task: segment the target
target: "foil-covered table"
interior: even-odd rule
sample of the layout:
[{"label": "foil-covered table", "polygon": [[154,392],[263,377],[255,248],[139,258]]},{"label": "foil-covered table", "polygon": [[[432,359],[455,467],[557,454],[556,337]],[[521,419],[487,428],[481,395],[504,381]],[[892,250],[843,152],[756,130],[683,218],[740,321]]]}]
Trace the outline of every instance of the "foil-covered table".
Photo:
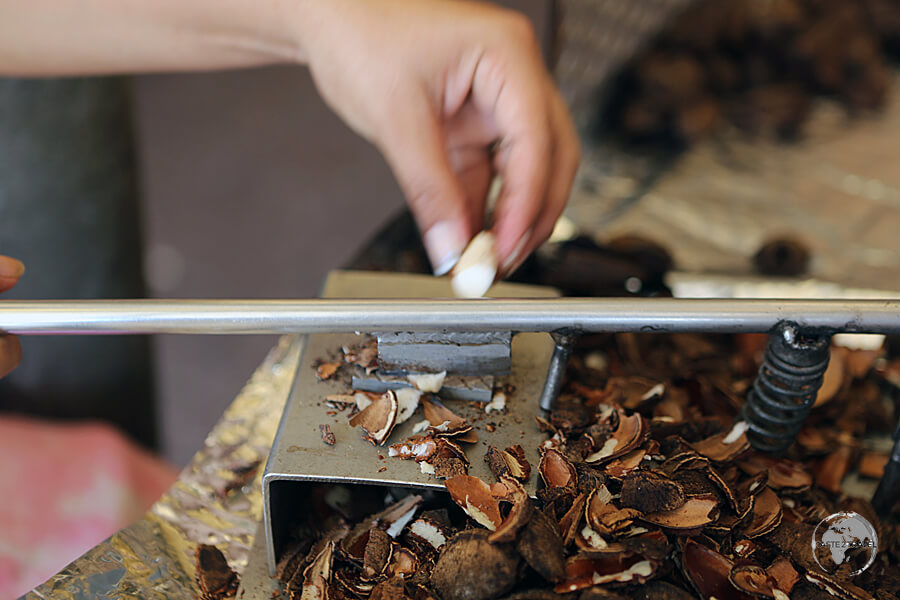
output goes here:
[{"label": "foil-covered table", "polygon": [[197,543],[214,544],[222,550],[232,566],[239,572],[243,571],[262,513],[260,479],[296,370],[305,337],[283,336],[264,360],[206,439],[203,447],[183,471],[174,485],[150,510],[143,519],[120,531],[72,563],[48,581],[23,597],[27,599],[80,599],[138,597],[146,599],[192,599],[200,596],[195,579],[194,553]]}]

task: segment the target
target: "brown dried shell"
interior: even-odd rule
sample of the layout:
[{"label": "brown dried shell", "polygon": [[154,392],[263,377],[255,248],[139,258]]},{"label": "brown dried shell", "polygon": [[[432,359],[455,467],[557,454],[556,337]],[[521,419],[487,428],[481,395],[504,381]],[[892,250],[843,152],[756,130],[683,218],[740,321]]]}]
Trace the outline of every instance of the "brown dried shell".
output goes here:
[{"label": "brown dried shell", "polygon": [[[524,456],[524,452],[520,445],[506,450],[501,450],[493,446],[489,446],[484,458],[495,477],[499,480],[505,475],[510,476],[520,481],[526,481],[532,469]],[[520,455],[513,454],[510,450],[514,450],[517,447]]]},{"label": "brown dried shell", "polygon": [[730,431],[710,436],[691,445],[700,455],[704,456],[717,463],[729,463],[751,450],[751,446],[745,432],[741,432],[739,436],[735,439],[733,433]]},{"label": "brown dried shell", "polygon": [[413,436],[403,442],[392,444],[389,448],[389,456],[399,458],[403,460],[414,460],[417,462],[426,461],[434,455],[438,447],[438,443],[434,437],[430,435],[424,436]]},{"label": "brown dried shell", "polygon": [[451,530],[443,524],[425,516],[421,516],[410,524],[408,535],[414,542],[417,547],[424,548],[430,551],[436,552],[445,545],[447,541],[452,534]]},{"label": "brown dried shell", "polygon": [[620,504],[624,507],[632,508],[644,513],[651,513],[674,510],[682,506],[686,500],[685,492],[679,484],[660,473],[648,470],[641,470],[633,472],[624,478],[620,494]]},{"label": "brown dried shell", "polygon": [[445,485],[451,497],[466,513],[470,517],[478,523],[493,532],[501,525],[502,521],[498,500],[493,497],[489,486],[479,478],[467,475],[461,475],[446,480]]},{"label": "brown dried shell", "polygon": [[461,532],[451,539],[441,553],[431,575],[431,584],[443,600],[489,600],[497,598],[510,591],[516,583],[519,563],[519,557],[514,547],[508,544],[493,544],[488,541],[488,533],[482,530],[473,529]]},{"label": "brown dried shell", "polygon": [[233,596],[237,591],[238,583],[238,574],[230,568],[224,555],[219,549],[212,545],[200,544],[195,551],[197,581],[204,598],[225,598]]},{"label": "brown dried shell", "polygon": [[379,583],[373,587],[369,596],[368,600],[410,600],[406,593],[404,577],[400,576],[394,576]]},{"label": "brown dried shell", "polygon": [[729,580],[736,589],[755,597],[768,598],[778,598],[778,600],[788,600],[788,596],[782,591],[777,589],[777,583],[773,577],[763,568],[755,565],[735,565],[729,574]]},{"label": "brown dried shell", "polygon": [[840,600],[873,600],[873,596],[863,589],[856,586],[844,580],[840,580],[821,571],[808,570],[805,575],[806,580]]},{"label": "brown dried shell", "polygon": [[645,424],[643,418],[637,413],[627,417],[624,410],[618,408],[618,427],[599,445],[599,449],[585,458],[585,462],[589,463],[604,462],[614,459],[634,449],[642,442],[646,432]]},{"label": "brown dried shell", "polygon": [[744,536],[751,539],[764,535],[772,531],[780,524],[783,514],[781,501],[776,493],[769,488],[765,488],[761,493],[756,496],[752,512],[752,516],[749,524],[743,533]]},{"label": "brown dried shell", "polygon": [[686,575],[700,596],[705,599],[716,598],[720,600],[731,600],[740,598],[744,595],[737,592],[729,580],[729,576],[734,565],[732,561],[714,550],[700,544],[691,539],[687,539],[683,546],[682,567]]},{"label": "brown dried shell", "polygon": [[768,474],[768,485],[773,489],[791,492],[801,491],[810,487],[813,482],[812,476],[806,468],[799,463],[783,458],[776,458],[756,453],[738,462],[738,466],[747,474],[754,475],[766,470]]},{"label": "brown dried shell", "polygon": [[320,364],[316,368],[316,372],[317,378],[324,381],[333,377],[337,372],[342,363],[337,363],[325,362]]},{"label": "brown dried shell", "polygon": [[643,520],[671,530],[692,530],[701,528],[715,521],[719,517],[718,498],[712,497],[695,496],[690,498],[680,507],[674,510],[643,514]]},{"label": "brown dried shell", "polygon": [[365,408],[350,419],[350,425],[354,427],[359,426],[364,430],[366,439],[375,445],[383,445],[390,435],[396,423],[398,411],[398,404],[396,395],[391,389],[384,394],[378,397]]},{"label": "brown dried shell", "polygon": [[569,459],[559,452],[553,449],[549,449],[544,452],[539,465],[539,472],[544,483],[549,487],[568,487],[575,488],[577,481],[577,477],[575,468]]},{"label": "brown dried shell", "polygon": [[395,543],[393,549],[391,559],[386,571],[387,575],[391,577],[400,576],[406,578],[416,573],[419,567],[419,561],[416,555],[410,550],[402,547]]},{"label": "brown dried shell", "polygon": [[567,561],[565,572],[565,580],[555,586],[554,591],[560,594],[570,593],[596,585],[611,585],[620,584],[643,583],[652,578],[658,570],[659,563],[628,552],[610,553],[601,557],[588,557],[577,555]]},{"label": "brown dried shell", "polygon": [[490,543],[506,543],[514,541],[520,529],[525,526],[532,517],[534,510],[530,497],[518,480],[508,476],[503,476],[501,480],[503,484],[512,490],[510,501],[513,505],[502,523],[489,537]]},{"label": "brown dried shell", "polygon": [[438,436],[455,437],[461,441],[469,443],[474,443],[478,441],[477,434],[464,418],[458,416],[433,396],[429,395],[423,397],[421,403],[423,407],[425,419],[431,424],[430,430]]},{"label": "brown dried shell", "polygon": [[843,479],[849,471],[855,454],[855,449],[847,445],[840,445],[835,451],[828,454],[816,467],[814,471],[816,484],[821,488],[834,493],[840,493],[841,489],[841,483]]},{"label": "brown dried shell", "polygon": [[588,494],[580,494],[575,499],[569,509],[559,521],[558,525],[565,545],[569,545],[574,539],[584,517]]},{"label": "brown dried shell", "polygon": [[563,541],[556,525],[547,515],[535,509],[531,518],[520,533],[517,545],[517,550],[527,564],[549,582],[558,582],[565,576],[565,557]]},{"label": "brown dried shell", "polygon": [[616,478],[622,478],[639,468],[648,453],[648,448],[642,447],[634,450],[614,460],[607,464],[604,471],[608,476]]},{"label": "brown dried shell", "polygon": [[772,576],[776,582],[778,589],[789,594],[799,579],[799,575],[789,559],[784,557],[778,557],[767,569],[768,574]]},{"label": "brown dried shell", "polygon": [[622,531],[631,525],[636,517],[640,517],[640,512],[630,508],[618,508],[611,503],[612,496],[603,485],[589,495],[585,505],[585,519],[591,529],[602,535],[610,535]]},{"label": "brown dried shell", "polygon": [[343,357],[345,362],[356,365],[364,369],[369,373],[373,371],[377,368],[377,358],[378,354],[377,347],[377,340],[372,339],[355,346],[343,347]]},{"label": "brown dried shell", "polygon": [[370,530],[364,553],[363,568],[363,573],[365,577],[370,578],[383,573],[390,562],[393,551],[393,544],[391,538],[384,530],[378,528],[374,528]]}]

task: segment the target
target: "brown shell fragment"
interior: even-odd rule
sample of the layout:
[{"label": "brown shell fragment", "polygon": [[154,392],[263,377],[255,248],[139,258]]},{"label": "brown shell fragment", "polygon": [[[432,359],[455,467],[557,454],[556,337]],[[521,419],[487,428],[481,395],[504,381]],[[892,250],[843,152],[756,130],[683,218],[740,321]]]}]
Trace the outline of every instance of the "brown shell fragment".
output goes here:
[{"label": "brown shell fragment", "polygon": [[[647,583],[634,590],[632,597],[636,600],[693,600],[693,596],[681,588],[664,581],[655,580]],[[583,594],[580,600],[584,600]]]},{"label": "brown shell fragment", "polygon": [[575,498],[570,508],[559,521],[559,529],[563,538],[565,545],[569,545],[575,537],[584,516],[588,494],[581,494]]},{"label": "brown shell fragment", "polygon": [[671,530],[691,530],[701,528],[715,521],[719,517],[718,500],[714,497],[695,496],[690,498],[680,507],[674,510],[643,514],[643,520]]},{"label": "brown shell fragment", "polygon": [[849,471],[853,460],[855,451],[852,447],[845,445],[840,445],[837,449],[829,454],[818,464],[814,470],[816,484],[823,489],[838,494],[841,490],[841,483],[843,479]]},{"label": "brown shell fragment", "polygon": [[751,597],[737,590],[732,584],[729,578],[731,571],[734,566],[733,562],[726,557],[711,549],[688,538],[683,547],[682,566],[688,578],[701,597],[705,599],[715,598],[719,600],[747,600]]},{"label": "brown shell fragment", "polygon": [[427,460],[433,456],[437,450],[438,446],[438,442],[430,435],[425,436],[413,436],[403,442],[392,444],[389,448],[389,456],[399,458],[403,460],[414,460],[418,462]]},{"label": "brown shell fragment", "polygon": [[232,597],[236,594],[239,582],[237,573],[230,568],[224,555],[219,549],[212,545],[200,544],[195,551],[197,579],[203,600],[217,600]]},{"label": "brown shell fragment", "polygon": [[373,528],[369,534],[364,553],[363,569],[363,573],[367,578],[371,578],[384,572],[391,558],[393,551],[393,546],[391,538],[384,530],[377,528]]},{"label": "brown shell fragment", "polygon": [[599,449],[586,457],[585,462],[592,463],[609,461],[631,451],[641,443],[646,432],[643,418],[637,412],[627,417],[624,410],[617,408],[618,426],[602,443],[598,442]]},{"label": "brown shell fragment", "polygon": [[776,493],[769,488],[766,488],[756,496],[752,511],[752,516],[749,524],[743,533],[744,536],[751,539],[764,535],[772,531],[780,524],[783,514],[781,501]]},{"label": "brown shell fragment", "polygon": [[730,431],[710,436],[691,445],[700,455],[704,456],[717,463],[729,463],[751,450],[751,446],[745,432],[741,432],[737,437],[732,440],[734,431]]},{"label": "brown shell fragment", "polygon": [[510,591],[516,583],[519,563],[519,557],[513,546],[508,544],[493,544],[488,541],[488,533],[482,530],[473,529],[460,532],[451,539],[441,553],[431,574],[431,584],[443,600],[489,600],[497,598]]},{"label": "brown shell fragment", "polygon": [[740,469],[750,475],[755,475],[764,470],[768,473],[768,485],[773,489],[793,492],[807,489],[813,482],[812,474],[801,464],[784,458],[775,458],[757,453],[755,453],[738,462]]},{"label": "brown shell fragment", "polygon": [[479,478],[467,475],[461,475],[446,480],[445,485],[452,499],[465,511],[468,516],[487,529],[494,531],[501,525],[502,521],[498,500],[492,496],[490,487]]},{"label": "brown shell fragment", "polygon": [[435,453],[427,462],[432,465],[436,477],[448,479],[461,475],[466,475],[469,467],[469,462],[463,449],[452,441],[444,438],[438,438]]},{"label": "brown shell fragment", "polygon": [[432,395],[427,395],[422,398],[421,403],[423,407],[425,419],[431,424],[430,430],[437,436],[455,437],[455,438],[468,443],[475,443],[479,440],[477,434],[469,423],[463,418],[458,416]]},{"label": "brown shell fragment", "polygon": [[616,478],[622,478],[640,467],[642,462],[648,453],[648,449],[643,447],[634,450],[612,461],[606,465],[605,472],[608,476]]},{"label": "brown shell fragment", "polygon": [[559,582],[565,575],[565,557],[563,541],[556,524],[543,512],[534,510],[531,518],[520,533],[516,548],[526,563],[546,580],[550,582]]},{"label": "brown shell fragment", "polygon": [[502,483],[513,490],[511,496],[512,507],[504,520],[488,538],[491,543],[506,543],[514,541],[520,529],[527,524],[535,510],[532,505],[530,497],[518,480],[505,475],[502,479]]},{"label": "brown shell fragment", "polygon": [[343,349],[343,357],[345,362],[358,366],[366,370],[367,374],[373,372],[378,366],[377,362],[378,352],[376,339],[370,339],[358,345],[345,347]]},{"label": "brown shell fragment", "polygon": [[639,555],[624,552],[622,553],[610,553],[606,555],[597,557],[576,556],[568,560],[565,569],[565,580],[555,586],[554,590],[560,594],[569,593],[597,585],[644,583],[654,576],[659,566],[658,562],[647,559]]},{"label": "brown shell fragment", "polygon": [[325,444],[330,446],[334,446],[336,442],[335,436],[329,425],[325,424],[320,424],[319,427],[320,433],[322,440]]},{"label": "brown shell fragment", "polygon": [[331,379],[337,372],[342,363],[332,362],[325,362],[320,364],[316,368],[316,372],[317,378],[323,381]]},{"label": "brown shell fragment", "polygon": [[861,476],[870,478],[879,479],[883,476],[884,470],[890,458],[887,453],[873,452],[864,452],[860,459],[858,469]]},{"label": "brown shell fragment", "polygon": [[358,426],[362,428],[365,433],[365,438],[374,445],[383,445],[390,435],[396,423],[398,411],[398,404],[396,395],[391,389],[384,394],[379,396],[364,409],[351,418],[349,424],[354,427]]},{"label": "brown shell fragment", "polygon": [[808,570],[805,575],[806,580],[840,600],[874,600],[872,595],[863,589],[847,581],[838,579],[821,571]]},{"label": "brown shell fragment", "polygon": [[767,573],[775,580],[778,589],[789,595],[799,579],[799,575],[789,559],[784,557],[779,557],[767,569]]},{"label": "brown shell fragment", "polygon": [[419,567],[419,562],[417,557],[412,551],[395,544],[391,557],[390,562],[387,567],[386,571],[389,576],[394,577],[394,576],[409,577],[417,571]]},{"label": "brown shell fragment", "polygon": [[[770,575],[761,567],[754,565],[735,565],[729,574],[729,580],[735,588],[752,596],[764,598],[778,598],[778,600],[787,600],[787,595],[782,591],[777,589],[777,583],[774,578]],[[781,593],[776,596],[779,591]]]},{"label": "brown shell fragment", "polygon": [[518,445],[505,450],[501,450],[493,446],[489,446],[485,459],[494,475],[499,480],[505,475],[510,476],[520,481],[525,481],[529,477],[531,470],[530,465],[525,458],[523,449]]},{"label": "brown shell fragment", "polygon": [[405,586],[405,582],[403,576],[394,576],[379,583],[373,587],[369,596],[369,600],[411,600],[406,593]]},{"label": "brown shell fragment", "polygon": [[644,513],[651,513],[674,510],[682,506],[686,501],[686,496],[683,489],[678,483],[655,471],[642,470],[633,472],[624,478],[620,494],[620,504],[624,507],[632,508]]},{"label": "brown shell fragment", "polygon": [[631,508],[619,508],[611,503],[611,496],[604,486],[590,493],[585,506],[585,520],[592,529],[602,535],[611,535],[627,528],[633,523],[634,519],[640,516],[640,512]]},{"label": "brown shell fragment", "polygon": [[552,449],[547,449],[543,454],[538,469],[542,479],[547,487],[575,487],[577,480],[577,476],[575,468],[569,459],[559,452]]},{"label": "brown shell fragment", "polygon": [[442,524],[428,517],[422,516],[411,523],[409,530],[409,535],[416,543],[417,547],[426,548],[428,551],[437,552],[444,546],[451,535],[451,531]]},{"label": "brown shell fragment", "polygon": [[331,578],[331,573],[335,544],[335,540],[329,540],[322,548],[303,573],[304,579],[301,596],[302,600],[325,600],[327,597],[327,588]]}]

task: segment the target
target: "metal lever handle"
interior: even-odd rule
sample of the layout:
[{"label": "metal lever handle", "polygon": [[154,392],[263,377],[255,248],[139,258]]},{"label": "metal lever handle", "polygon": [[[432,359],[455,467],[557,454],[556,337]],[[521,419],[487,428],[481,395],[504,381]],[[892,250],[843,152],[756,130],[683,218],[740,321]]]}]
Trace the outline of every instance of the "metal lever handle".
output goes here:
[{"label": "metal lever handle", "polygon": [[168,333],[203,334],[326,333],[396,331],[488,331],[651,332],[761,333],[771,331],[779,322],[790,321],[805,330],[900,334],[900,300],[757,300],[733,299],[609,298],[587,299],[566,298],[556,299],[402,300],[140,300],[0,301],[0,331],[18,334],[145,334]]}]

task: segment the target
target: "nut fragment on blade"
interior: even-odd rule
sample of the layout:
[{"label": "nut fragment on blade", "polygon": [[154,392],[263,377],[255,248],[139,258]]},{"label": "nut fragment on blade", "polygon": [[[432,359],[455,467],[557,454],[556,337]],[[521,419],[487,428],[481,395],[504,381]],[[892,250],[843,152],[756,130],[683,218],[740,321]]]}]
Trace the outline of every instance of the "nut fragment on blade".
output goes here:
[{"label": "nut fragment on blade", "polygon": [[498,269],[494,235],[488,231],[482,231],[471,240],[452,271],[451,285],[455,295],[464,298],[478,298],[484,296],[495,280]]}]

